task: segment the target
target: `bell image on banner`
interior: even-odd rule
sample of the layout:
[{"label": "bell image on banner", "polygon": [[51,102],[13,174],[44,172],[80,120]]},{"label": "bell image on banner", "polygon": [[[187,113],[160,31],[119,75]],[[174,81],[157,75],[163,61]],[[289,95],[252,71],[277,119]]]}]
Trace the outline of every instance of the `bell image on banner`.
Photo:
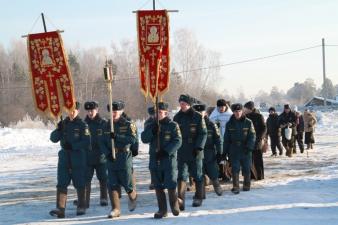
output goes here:
[{"label": "bell image on banner", "polygon": [[31,78],[32,83],[33,97],[35,101],[36,108],[56,120],[62,113],[62,109],[69,111],[73,110],[75,106],[75,101],[73,87],[73,83],[64,49],[62,40],[60,34],[56,31],[52,32],[49,32],[33,34],[28,35],[27,41],[27,45]]},{"label": "bell image on banner", "polygon": [[169,56],[169,18],[166,10],[146,10],[144,11],[137,11],[137,18],[138,39],[139,49],[139,65],[140,87],[142,92],[147,98],[148,94],[154,102],[157,95],[163,95],[168,90],[169,86],[170,57]]}]

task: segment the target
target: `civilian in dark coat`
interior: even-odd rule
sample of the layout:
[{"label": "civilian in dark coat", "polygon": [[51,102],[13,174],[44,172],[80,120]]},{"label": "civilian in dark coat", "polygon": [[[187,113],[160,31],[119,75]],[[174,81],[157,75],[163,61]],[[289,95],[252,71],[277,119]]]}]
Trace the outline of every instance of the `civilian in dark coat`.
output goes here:
[{"label": "civilian in dark coat", "polygon": [[283,150],[280,139],[281,135],[281,130],[279,126],[278,119],[278,115],[274,107],[270,107],[272,108],[269,108],[269,116],[266,122],[267,126],[267,136],[271,137],[270,138],[270,143],[272,152],[272,156],[276,156],[277,154],[276,149],[277,147],[279,151],[279,155],[283,155]]},{"label": "civilian in dark coat", "polygon": [[252,154],[252,159],[251,178],[257,180],[265,179],[264,178],[264,167],[262,151],[263,139],[265,138],[266,134],[266,130],[267,130],[264,118],[259,112],[255,109],[254,104],[251,100],[244,105],[246,117],[250,119],[253,123],[256,134],[256,138],[254,150]]},{"label": "civilian in dark coat", "polygon": [[304,144],[303,140],[304,134],[304,122],[303,115],[298,111],[294,112],[296,113],[296,137],[294,143],[293,153],[296,153],[296,140],[301,153],[305,152],[304,151]]}]

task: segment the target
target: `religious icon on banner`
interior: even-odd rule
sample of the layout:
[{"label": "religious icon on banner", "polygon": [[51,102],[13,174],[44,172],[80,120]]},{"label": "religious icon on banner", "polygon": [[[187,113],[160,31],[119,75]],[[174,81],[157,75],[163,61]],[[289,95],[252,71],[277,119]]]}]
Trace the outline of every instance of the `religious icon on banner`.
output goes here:
[{"label": "religious icon on banner", "polygon": [[64,49],[62,40],[60,34],[56,31],[52,32],[49,32],[33,34],[28,35],[27,41],[27,45],[31,78],[32,83],[33,95],[35,102],[36,108],[40,111],[50,116],[54,119],[57,119],[61,114],[63,109],[67,111],[73,110],[75,106],[75,100],[73,88],[73,83]]},{"label": "religious icon on banner", "polygon": [[146,11],[138,11],[137,14],[138,41],[139,45],[139,64],[140,86],[142,92],[147,98],[148,94],[154,102],[157,95],[163,95],[169,87],[169,36],[169,18],[166,10],[148,10]]}]

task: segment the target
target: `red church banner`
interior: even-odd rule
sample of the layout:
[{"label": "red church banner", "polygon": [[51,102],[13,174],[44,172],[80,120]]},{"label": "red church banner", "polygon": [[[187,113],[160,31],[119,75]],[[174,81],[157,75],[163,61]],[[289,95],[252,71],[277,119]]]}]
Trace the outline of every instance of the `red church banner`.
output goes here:
[{"label": "red church banner", "polygon": [[57,119],[61,114],[63,109],[67,111],[74,109],[75,105],[75,101],[73,87],[73,83],[71,75],[69,71],[67,59],[60,34],[56,32],[51,32],[32,34],[28,35],[27,42],[28,53],[31,77],[33,93],[33,98],[34,96],[36,106],[38,110],[51,116],[52,118]]},{"label": "red church banner", "polygon": [[169,18],[166,10],[149,10],[145,11],[137,11],[137,18],[138,39],[139,49],[139,65],[140,87],[143,94],[147,97],[149,95],[154,102],[157,94],[162,96],[169,87],[170,57],[169,56]]}]

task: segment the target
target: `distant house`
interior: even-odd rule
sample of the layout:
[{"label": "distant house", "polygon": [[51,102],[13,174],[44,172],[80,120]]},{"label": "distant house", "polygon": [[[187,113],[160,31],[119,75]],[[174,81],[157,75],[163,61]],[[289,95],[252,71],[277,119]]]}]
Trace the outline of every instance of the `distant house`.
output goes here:
[{"label": "distant house", "polygon": [[330,99],[323,100],[325,99],[322,97],[314,96],[313,98],[304,104],[305,107],[314,106],[324,106],[324,100],[325,102],[326,100],[326,105],[329,106],[338,106],[338,97],[337,95],[336,100]]}]

